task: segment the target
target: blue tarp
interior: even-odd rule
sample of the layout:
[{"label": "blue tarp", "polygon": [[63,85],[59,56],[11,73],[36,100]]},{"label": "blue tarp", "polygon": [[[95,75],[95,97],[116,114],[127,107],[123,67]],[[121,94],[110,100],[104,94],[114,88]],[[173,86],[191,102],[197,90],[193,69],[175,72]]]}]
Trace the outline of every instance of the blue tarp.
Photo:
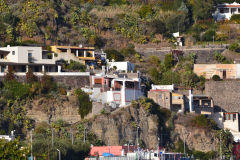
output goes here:
[{"label": "blue tarp", "polygon": [[115,156],[113,154],[109,153],[103,153],[103,156],[106,157]]}]

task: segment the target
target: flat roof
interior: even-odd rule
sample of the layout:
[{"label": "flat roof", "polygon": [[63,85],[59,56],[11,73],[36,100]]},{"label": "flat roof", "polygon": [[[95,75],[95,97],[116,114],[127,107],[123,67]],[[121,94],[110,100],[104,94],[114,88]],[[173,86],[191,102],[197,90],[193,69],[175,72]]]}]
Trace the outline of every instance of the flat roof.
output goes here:
[{"label": "flat roof", "polygon": [[50,46],[53,47],[65,49],[70,49],[68,48],[75,49],[86,49],[93,50],[96,48],[92,47],[86,47],[72,46],[60,46],[54,45],[56,46]]},{"label": "flat roof", "polygon": [[38,63],[22,63],[8,62],[0,62],[0,66],[1,64],[8,65],[19,65],[17,66],[22,65],[36,66],[39,65],[52,66],[56,65],[57,64],[52,64]]}]

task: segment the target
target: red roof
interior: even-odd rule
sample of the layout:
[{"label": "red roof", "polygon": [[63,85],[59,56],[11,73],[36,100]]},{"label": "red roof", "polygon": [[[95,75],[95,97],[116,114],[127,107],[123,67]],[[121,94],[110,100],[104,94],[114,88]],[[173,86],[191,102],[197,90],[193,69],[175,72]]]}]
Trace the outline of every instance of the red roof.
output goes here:
[{"label": "red roof", "polygon": [[96,156],[98,152],[99,157],[100,156],[102,156],[104,152],[105,153],[110,153],[114,155],[115,156],[121,156],[121,153],[123,149],[125,154],[128,152],[133,152],[137,147],[133,146],[129,146],[129,151],[128,150],[128,146],[94,146],[91,148],[90,155],[91,156]]}]

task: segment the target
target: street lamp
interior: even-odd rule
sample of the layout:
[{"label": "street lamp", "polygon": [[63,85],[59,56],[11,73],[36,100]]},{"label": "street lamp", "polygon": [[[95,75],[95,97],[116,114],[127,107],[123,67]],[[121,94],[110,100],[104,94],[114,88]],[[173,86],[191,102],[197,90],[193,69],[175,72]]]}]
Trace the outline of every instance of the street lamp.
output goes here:
[{"label": "street lamp", "polygon": [[136,136],[137,142],[137,151],[138,157],[137,155],[138,159],[139,160],[139,146],[138,139],[139,135],[138,134],[139,127],[137,127],[137,138]]},{"label": "street lamp", "polygon": [[59,152],[59,160],[61,160],[61,153],[59,149],[56,150]]}]

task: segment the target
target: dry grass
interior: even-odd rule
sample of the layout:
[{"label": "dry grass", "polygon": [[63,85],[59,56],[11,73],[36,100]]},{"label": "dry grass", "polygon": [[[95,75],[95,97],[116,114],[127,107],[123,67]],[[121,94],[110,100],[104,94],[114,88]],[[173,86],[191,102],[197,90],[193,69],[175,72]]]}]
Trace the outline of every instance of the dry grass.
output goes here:
[{"label": "dry grass", "polygon": [[98,16],[98,17],[107,18],[112,18],[119,14],[128,13],[134,13],[138,10],[139,10],[141,6],[139,5],[122,5],[120,6],[107,6],[103,7],[99,6],[93,9],[92,9],[91,13],[92,13]]},{"label": "dry grass", "polygon": [[[94,14],[99,17],[104,18],[112,18],[119,14],[127,13],[128,14],[137,14],[137,12],[141,7],[141,5],[122,5],[120,6],[109,6],[101,7],[103,6],[98,6],[90,11],[92,12],[90,13]],[[169,16],[177,13],[173,12],[174,11],[164,11],[157,7],[155,7],[153,8],[156,13],[156,18],[158,18],[164,20]]]}]

